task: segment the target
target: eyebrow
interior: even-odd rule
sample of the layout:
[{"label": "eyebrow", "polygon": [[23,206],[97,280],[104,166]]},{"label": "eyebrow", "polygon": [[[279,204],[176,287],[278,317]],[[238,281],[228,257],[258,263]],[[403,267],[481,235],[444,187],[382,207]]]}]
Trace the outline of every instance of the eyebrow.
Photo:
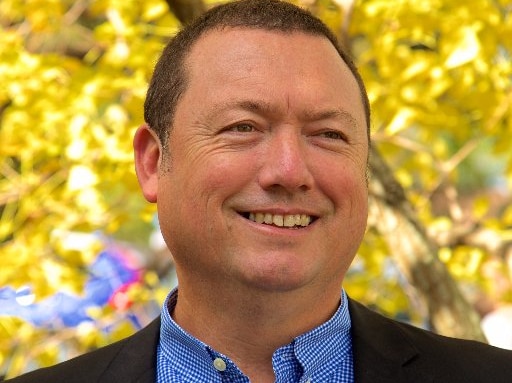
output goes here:
[{"label": "eyebrow", "polygon": [[[258,100],[249,100],[243,100],[229,101],[218,104],[211,110],[209,114],[217,114],[229,109],[237,109],[251,111],[263,115],[277,115],[280,109],[266,102]],[[329,109],[307,110],[302,112],[299,116],[299,120],[310,122],[326,120],[338,120],[347,122],[351,126],[357,126],[357,121],[351,113],[341,108]]]},{"label": "eyebrow", "polygon": [[272,107],[271,104],[266,102],[253,100],[236,100],[238,101],[231,102],[229,101],[220,105],[219,111],[225,110],[231,108],[245,110],[255,112],[266,115],[277,114],[278,110],[276,107]]},{"label": "eyebrow", "polygon": [[301,119],[308,121],[336,120],[346,121],[352,126],[357,126],[357,122],[353,115],[347,111],[343,109],[339,108],[334,108],[336,109],[332,109],[313,111],[306,111],[301,115]]}]

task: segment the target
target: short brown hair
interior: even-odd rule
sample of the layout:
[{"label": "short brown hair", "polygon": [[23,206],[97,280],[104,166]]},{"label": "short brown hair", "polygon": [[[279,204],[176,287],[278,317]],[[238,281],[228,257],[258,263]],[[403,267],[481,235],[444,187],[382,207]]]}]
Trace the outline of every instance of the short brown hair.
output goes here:
[{"label": "short brown hair", "polygon": [[324,36],[332,43],[353,74],[359,86],[366,117],[369,136],[370,116],[370,107],[365,87],[362,79],[354,64],[347,54],[340,46],[335,36],[323,22],[308,11],[286,2],[277,0],[242,0],[224,4],[213,8],[185,27],[169,41],[157,63],[149,87],[144,106],[144,116],[147,123],[157,134],[162,144],[166,145],[169,132],[172,126],[174,114],[181,95],[185,92],[188,80],[185,65],[185,61],[194,44],[206,33],[213,30],[220,30],[224,28],[244,28],[286,32],[302,32],[307,34]]}]

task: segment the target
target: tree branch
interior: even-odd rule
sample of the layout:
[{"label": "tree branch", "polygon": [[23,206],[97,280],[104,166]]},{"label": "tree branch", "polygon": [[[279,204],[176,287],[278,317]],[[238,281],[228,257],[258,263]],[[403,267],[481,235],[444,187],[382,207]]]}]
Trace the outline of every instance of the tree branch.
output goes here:
[{"label": "tree branch", "polygon": [[204,4],[202,0],[166,0],[170,10],[182,24],[186,24],[190,22],[202,14],[206,9]]}]

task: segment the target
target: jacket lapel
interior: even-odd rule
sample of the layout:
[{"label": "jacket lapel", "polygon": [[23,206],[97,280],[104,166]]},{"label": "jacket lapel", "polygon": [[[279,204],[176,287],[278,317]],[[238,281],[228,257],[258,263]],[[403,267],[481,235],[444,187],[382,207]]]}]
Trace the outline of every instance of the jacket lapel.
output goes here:
[{"label": "jacket lapel", "polygon": [[[352,324],[352,339],[355,383],[408,383],[413,381],[417,383],[433,382],[433,377],[429,371],[420,372],[414,369],[415,360],[419,357],[419,353],[413,342],[401,331],[394,321],[377,314],[349,298],[349,308]],[[414,377],[409,375],[414,371]]]}]

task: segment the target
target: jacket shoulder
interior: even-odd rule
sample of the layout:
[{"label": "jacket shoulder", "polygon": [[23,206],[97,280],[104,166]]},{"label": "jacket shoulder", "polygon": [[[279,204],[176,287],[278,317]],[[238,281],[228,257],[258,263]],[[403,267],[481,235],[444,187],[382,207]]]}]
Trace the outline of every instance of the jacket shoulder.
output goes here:
[{"label": "jacket shoulder", "polygon": [[144,382],[139,376],[154,375],[156,370],[156,352],[159,336],[160,323],[159,318],[142,330],[122,340],[53,366],[39,369],[6,381],[6,383],[53,383],[57,382],[78,383],[105,382]]},{"label": "jacket shoulder", "polygon": [[[416,381],[452,382],[479,382],[508,383],[512,382],[512,351],[498,348],[480,342],[447,337],[397,321],[385,317],[365,307],[357,302],[350,300],[349,307],[352,323],[354,359],[355,366],[364,373],[373,374],[368,366],[376,366],[380,364],[380,373],[390,366],[401,369],[401,373]],[[424,378],[427,374],[432,380]]]}]

